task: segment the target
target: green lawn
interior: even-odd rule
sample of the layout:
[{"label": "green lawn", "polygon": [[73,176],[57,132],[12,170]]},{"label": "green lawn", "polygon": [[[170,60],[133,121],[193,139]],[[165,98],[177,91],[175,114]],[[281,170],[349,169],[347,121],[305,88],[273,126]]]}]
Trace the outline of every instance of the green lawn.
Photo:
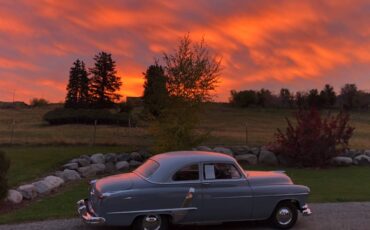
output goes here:
[{"label": "green lawn", "polygon": [[13,187],[21,183],[21,182],[33,180],[39,177],[46,176],[47,174],[56,170],[63,164],[75,157],[85,154],[116,152],[117,153],[124,152],[130,150],[134,150],[127,147],[111,146],[35,146],[21,146],[17,147],[4,147],[0,149],[5,151],[11,162],[10,169],[8,175],[8,181],[10,186]]},{"label": "green lawn", "polygon": [[[303,184],[311,187],[311,194],[308,202],[333,202],[356,201],[370,201],[370,184],[367,182],[370,181],[370,167],[348,167],[346,168],[318,169],[298,169],[292,168],[284,169],[296,184]],[[53,197],[49,197],[31,204],[23,208],[0,216],[0,224],[36,220],[40,220],[52,218],[62,218],[77,217],[75,204],[78,200],[87,196],[87,190],[88,186],[86,181],[83,181],[67,188],[62,192]],[[268,168],[256,167],[248,168],[250,170],[277,170],[282,168]]]}]

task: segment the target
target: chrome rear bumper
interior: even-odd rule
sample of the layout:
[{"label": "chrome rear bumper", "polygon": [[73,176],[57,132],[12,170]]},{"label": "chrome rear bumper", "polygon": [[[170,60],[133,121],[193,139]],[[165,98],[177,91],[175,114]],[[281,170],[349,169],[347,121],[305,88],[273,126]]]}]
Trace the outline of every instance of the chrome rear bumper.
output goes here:
[{"label": "chrome rear bumper", "polygon": [[77,202],[77,209],[78,213],[82,219],[85,223],[94,225],[103,224],[105,223],[105,218],[96,216],[90,211],[89,210],[88,205],[88,201],[89,200],[85,199]]},{"label": "chrome rear bumper", "polygon": [[307,204],[305,204],[305,205],[301,207],[301,211],[304,217],[305,216],[310,216],[312,213],[311,209],[309,208]]}]

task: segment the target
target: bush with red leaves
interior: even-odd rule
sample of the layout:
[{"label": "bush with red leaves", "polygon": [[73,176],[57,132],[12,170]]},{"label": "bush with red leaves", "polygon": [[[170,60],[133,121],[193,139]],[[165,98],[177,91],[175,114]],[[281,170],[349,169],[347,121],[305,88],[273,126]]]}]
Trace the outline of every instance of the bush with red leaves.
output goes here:
[{"label": "bush with red leaves", "polygon": [[296,114],[296,125],[294,126],[290,120],[286,118],[288,125],[284,134],[279,128],[275,135],[276,139],[272,146],[272,150],[281,157],[286,159],[296,166],[305,167],[324,167],[328,165],[331,158],[337,156],[348,148],[348,143],[355,129],[349,125],[349,114],[341,112],[334,116],[330,115],[322,116],[318,110],[312,108],[309,110],[299,110]]}]

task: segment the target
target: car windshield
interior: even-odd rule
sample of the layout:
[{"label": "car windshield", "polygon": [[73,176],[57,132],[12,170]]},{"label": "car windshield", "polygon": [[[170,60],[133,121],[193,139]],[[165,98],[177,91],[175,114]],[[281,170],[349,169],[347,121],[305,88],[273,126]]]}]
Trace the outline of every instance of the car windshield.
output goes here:
[{"label": "car windshield", "polygon": [[136,173],[137,173],[146,178],[148,178],[153,175],[153,174],[159,167],[159,163],[153,160],[150,159],[148,160],[134,171]]}]

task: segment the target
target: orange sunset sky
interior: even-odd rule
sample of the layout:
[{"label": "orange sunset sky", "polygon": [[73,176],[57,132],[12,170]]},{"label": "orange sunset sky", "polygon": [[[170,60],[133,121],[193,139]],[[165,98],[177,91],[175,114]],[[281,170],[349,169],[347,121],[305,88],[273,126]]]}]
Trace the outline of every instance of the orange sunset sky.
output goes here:
[{"label": "orange sunset sky", "polygon": [[338,90],[346,83],[356,83],[360,89],[370,91],[370,0],[328,0],[324,1],[236,0],[178,0],[174,1],[132,0],[109,1],[99,0],[50,0],[14,1],[0,0],[0,101],[11,101],[15,90],[15,99],[27,102],[34,97],[42,97],[54,102],[64,101],[65,89],[68,78],[69,69],[76,58],[84,60],[91,67],[93,55],[100,51],[111,52],[117,63],[118,72],[123,81],[122,94],[126,96],[139,96],[142,92],[143,74],[147,66],[153,63],[154,58],[160,58],[163,52],[171,52],[180,37],[189,32],[194,41],[204,36],[212,52],[223,57],[223,69],[220,86],[216,93],[216,101],[227,101],[230,89],[258,89],[264,87],[276,92],[282,87],[287,87],[294,91],[320,88],[326,83],[330,83]]}]

